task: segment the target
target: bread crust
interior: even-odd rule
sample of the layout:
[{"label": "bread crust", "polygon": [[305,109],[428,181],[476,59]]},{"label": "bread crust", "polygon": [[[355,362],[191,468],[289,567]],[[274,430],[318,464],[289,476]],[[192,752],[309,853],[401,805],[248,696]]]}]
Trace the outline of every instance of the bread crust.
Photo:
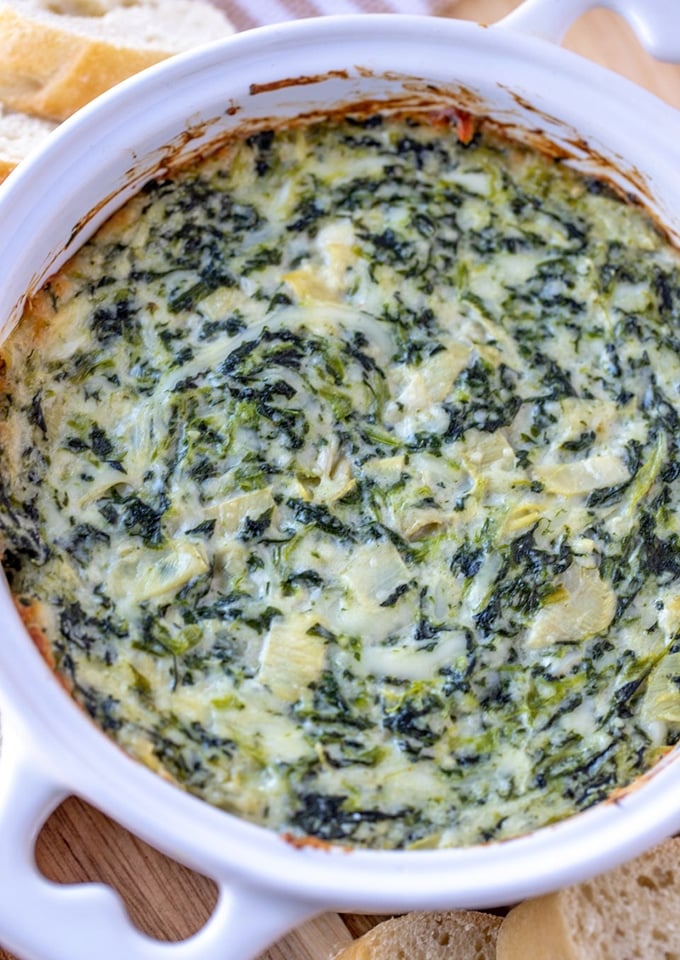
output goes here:
[{"label": "bread crust", "polygon": [[48,119],[61,121],[115,84],[168,56],[169,52],[120,48],[107,42],[62,30],[26,17],[9,6],[5,5],[0,8],[0,98],[12,109]]},{"label": "bread crust", "polygon": [[497,934],[503,918],[491,914],[474,911],[458,911],[454,912],[415,912],[383,921],[338,954],[334,960],[395,960],[399,957],[407,957],[411,960],[494,960]]},{"label": "bread crust", "polygon": [[9,175],[16,166],[16,163],[0,156],[0,183],[2,183]]},{"label": "bread crust", "polygon": [[561,960],[578,960],[582,956],[574,952],[574,945],[561,908],[560,893],[555,893],[525,901],[513,908],[505,919],[499,932],[497,944],[497,960]]},{"label": "bread crust", "polygon": [[625,957],[673,957],[680,954],[680,838],[671,838],[635,859],[590,880],[567,887],[555,893],[523,902],[511,910],[502,925],[497,944],[497,960],[621,960]]},{"label": "bread crust", "polygon": [[[36,11],[30,7],[24,11],[22,4],[0,3],[0,101],[14,110],[54,121],[62,121],[100,94],[136,73],[186,48],[188,39],[183,35],[180,16],[176,37],[172,36],[173,10],[168,10],[164,39],[167,43],[146,42],[137,35],[138,20],[131,21],[129,37],[121,38],[121,23],[124,24],[125,6],[118,11],[117,32],[107,37],[105,18],[95,19],[89,33],[87,17],[72,17]],[[219,10],[196,0],[196,6],[206,10],[203,42],[218,38],[220,25],[225,35],[232,32],[231,24]],[[150,23],[158,20],[159,11],[150,4],[148,14]]]}]

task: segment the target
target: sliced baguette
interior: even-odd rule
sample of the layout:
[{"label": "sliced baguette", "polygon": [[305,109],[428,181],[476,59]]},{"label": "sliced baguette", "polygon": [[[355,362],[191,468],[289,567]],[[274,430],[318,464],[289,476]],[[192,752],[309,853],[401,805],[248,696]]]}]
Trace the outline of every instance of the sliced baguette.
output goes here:
[{"label": "sliced baguette", "polygon": [[54,121],[63,120],[98,95],[129,76],[173,54],[217,39],[232,32],[232,25],[221,11],[202,0],[12,0],[0,1],[0,100],[11,109]]},{"label": "sliced baguette", "polygon": [[336,956],[335,960],[494,960],[496,953],[496,938],[502,919],[494,915],[472,911],[438,913],[411,913],[381,922]]},{"label": "sliced baguette", "polygon": [[47,136],[57,125],[53,122],[10,111],[4,111],[0,105],[0,183],[4,180],[19,162],[40,145]]},{"label": "sliced baguette", "polygon": [[667,841],[638,858],[587,882],[567,887],[556,893],[523,902],[509,912],[499,932],[497,954],[499,960],[634,960],[680,960],[680,838]]}]

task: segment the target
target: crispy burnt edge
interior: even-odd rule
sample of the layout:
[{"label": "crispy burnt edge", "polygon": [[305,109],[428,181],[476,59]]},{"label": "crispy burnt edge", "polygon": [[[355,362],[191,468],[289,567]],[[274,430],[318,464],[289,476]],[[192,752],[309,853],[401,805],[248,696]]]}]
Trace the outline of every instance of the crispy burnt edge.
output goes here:
[{"label": "crispy burnt edge", "polygon": [[353,847],[346,845],[334,844],[330,842],[311,835],[297,835],[288,831],[280,834],[282,840],[295,849],[300,850],[311,849],[318,850],[329,853],[338,851],[348,853],[352,852]]},{"label": "crispy burnt edge", "polygon": [[47,605],[38,599],[12,595],[15,607],[24,626],[32,641],[45,661],[55,674],[61,685],[70,693],[72,688],[65,676],[57,671],[56,663],[49,639],[49,627],[45,624],[49,620]]}]

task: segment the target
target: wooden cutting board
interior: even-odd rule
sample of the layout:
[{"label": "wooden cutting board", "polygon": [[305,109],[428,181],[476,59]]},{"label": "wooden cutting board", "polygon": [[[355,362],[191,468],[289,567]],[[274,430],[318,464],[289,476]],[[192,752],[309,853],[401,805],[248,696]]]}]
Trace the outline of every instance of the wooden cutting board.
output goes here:
[{"label": "wooden cutting board", "polygon": [[[200,928],[210,914],[216,898],[216,889],[210,881],[170,861],[79,800],[70,797],[53,815],[43,829],[37,848],[38,863],[47,877],[60,882],[104,881],[117,888],[123,897],[133,922],[150,934],[163,939],[183,939]],[[610,11],[593,11],[581,19],[569,32],[566,45],[641,84],[680,109],[680,67],[656,63],[641,49],[627,25]],[[382,918],[370,916],[326,914],[296,929],[263,954],[260,960],[329,960],[339,948],[362,934]],[[516,0],[452,0],[448,8],[453,15],[490,24],[517,5]],[[0,948],[0,960],[15,960],[12,956]],[[644,135],[644,122],[639,122],[640,133]],[[228,0],[221,3],[228,10]]]}]

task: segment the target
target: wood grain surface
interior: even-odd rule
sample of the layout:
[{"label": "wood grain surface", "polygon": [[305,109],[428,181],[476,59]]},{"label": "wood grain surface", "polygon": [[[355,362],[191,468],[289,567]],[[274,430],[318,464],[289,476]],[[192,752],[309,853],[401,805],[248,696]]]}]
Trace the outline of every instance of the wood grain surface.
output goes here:
[{"label": "wood grain surface", "polygon": [[[199,929],[209,916],[217,897],[213,882],[167,859],[98,812],[75,798],[69,798],[52,816],[43,828],[36,849],[38,864],[48,878],[65,883],[103,881],[115,887],[123,898],[132,921],[146,932],[161,939],[183,939]],[[624,75],[647,88],[680,109],[680,67],[657,63],[643,51],[625,22],[607,10],[591,11],[572,27],[566,39],[566,46]],[[329,960],[340,947],[365,932],[382,918],[370,916],[326,914],[295,930],[263,954],[260,960]],[[447,10],[451,15],[491,23],[516,6],[516,0],[457,0]],[[12,956],[0,948],[0,960],[15,960]]]}]

